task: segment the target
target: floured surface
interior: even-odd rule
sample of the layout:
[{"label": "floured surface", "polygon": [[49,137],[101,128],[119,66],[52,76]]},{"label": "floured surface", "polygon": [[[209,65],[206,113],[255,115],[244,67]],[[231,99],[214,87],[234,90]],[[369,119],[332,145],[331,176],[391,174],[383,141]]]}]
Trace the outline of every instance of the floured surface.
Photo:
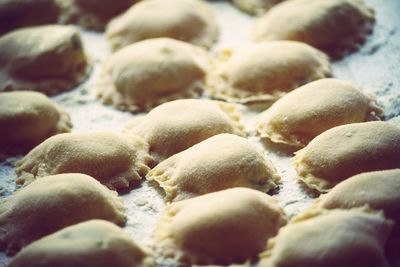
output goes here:
[{"label": "floured surface", "polygon": [[[372,36],[360,50],[333,64],[333,77],[349,80],[363,88],[364,92],[376,93],[379,103],[384,109],[386,119],[400,126],[400,21],[397,16],[400,5],[399,0],[387,0],[384,4],[379,0],[369,0],[368,3],[376,9],[377,22]],[[95,99],[95,92],[89,88],[98,78],[98,62],[109,53],[104,36],[96,33],[86,32],[82,34],[84,46],[96,64],[90,80],[74,90],[52,98],[70,114],[74,125],[72,132],[79,132],[97,130],[109,130],[120,132],[126,124],[134,115],[114,110],[113,108],[104,106]],[[291,152],[278,150],[276,145],[265,143],[261,144],[255,134],[253,123],[254,117],[258,112],[243,107],[238,111],[243,113],[243,121],[250,133],[249,140],[264,148],[267,154],[282,177],[282,182],[279,192],[275,194],[289,216],[299,213],[309,206],[315,196],[298,183],[297,175],[291,165]],[[128,209],[128,222],[125,228],[135,239],[147,245],[151,245],[151,234],[161,212],[165,205],[161,194],[151,185],[144,181],[139,187],[122,196]],[[237,10],[228,1],[214,1],[210,3],[216,12],[218,22],[221,28],[220,40],[213,51],[225,47],[233,47],[250,42],[250,29],[253,24],[253,18]],[[15,189],[15,182],[16,176],[13,168],[16,158],[6,158],[0,154],[0,198],[4,198],[10,195]],[[0,254],[0,267],[8,261],[4,254]]]}]

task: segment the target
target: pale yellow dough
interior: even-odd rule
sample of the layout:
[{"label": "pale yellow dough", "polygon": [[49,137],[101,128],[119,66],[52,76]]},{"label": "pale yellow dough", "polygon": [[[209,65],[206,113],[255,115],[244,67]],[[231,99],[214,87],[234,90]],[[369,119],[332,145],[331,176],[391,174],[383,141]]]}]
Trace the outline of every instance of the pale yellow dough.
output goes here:
[{"label": "pale yellow dough", "polygon": [[71,226],[65,228],[43,238],[31,244],[25,248],[13,258],[7,267],[79,267],[151,267],[155,266],[154,261],[151,257],[152,253],[149,249],[138,244],[125,232],[122,229],[111,223],[103,220],[91,220]]},{"label": "pale yellow dough", "polygon": [[361,0],[289,0],[277,5],[273,8],[257,21],[253,29],[253,41],[290,40],[307,43],[326,52],[335,58],[339,58],[352,51],[357,49],[365,40],[372,31],[374,22],[374,11]]},{"label": "pale yellow dough", "polygon": [[191,199],[178,202],[168,206],[155,232],[155,241],[164,258],[174,258],[179,262],[184,264],[215,265],[225,265],[233,263],[242,263],[247,260],[253,259],[260,252],[265,249],[267,240],[277,234],[279,228],[286,223],[286,218],[282,209],[274,198],[258,191],[245,188],[236,188],[208,194]]},{"label": "pale yellow dough", "polygon": [[276,143],[282,143],[298,147],[304,147],[315,137],[325,131],[336,126],[345,124],[375,120],[379,120],[383,112],[377,105],[375,99],[363,93],[359,87],[349,82],[336,79],[322,79],[309,83],[289,93],[277,101],[268,109],[259,115],[256,120],[256,125],[257,133],[263,138],[267,138]]},{"label": "pale yellow dough", "polygon": [[208,73],[207,81],[211,95],[215,98],[245,103],[258,102],[266,102],[275,101],[289,91],[308,82],[318,79],[330,76],[330,63],[328,58],[325,54],[310,46],[299,42],[285,41],[277,41],[249,45],[235,50],[226,50],[225,53],[215,65],[215,68]]},{"label": "pale yellow dough", "polygon": [[148,0],[137,3],[120,16],[112,20],[108,25],[106,31],[106,35],[111,46],[115,50],[136,42],[147,39],[163,37],[168,37],[208,48],[212,46],[218,37],[218,26],[212,10],[207,3],[201,0]]},{"label": "pale yellow dough", "polygon": [[383,170],[387,169],[400,168],[400,129],[392,124],[385,122],[378,121],[376,122],[354,123],[335,127],[322,133],[315,138],[304,148],[296,153],[293,163],[300,179],[308,186],[322,192],[327,192],[338,183],[352,176],[363,172]]},{"label": "pale yellow dough", "polygon": [[60,133],[69,132],[72,126],[70,116],[57,105],[43,94],[38,92],[20,91],[18,92],[0,92],[0,148],[18,149],[23,147],[29,149],[43,141],[50,136]]},{"label": "pale yellow dough", "polygon": [[48,25],[20,29],[9,33],[0,38],[0,91],[21,90],[36,90],[48,94],[52,94],[70,89],[84,80],[88,74],[89,68],[87,59],[84,52],[80,37],[79,31],[75,28],[70,26]]},{"label": "pale yellow dough", "polygon": [[180,98],[189,98],[199,96],[204,88],[205,74],[209,66],[209,59],[207,53],[202,49],[187,43],[167,38],[158,38],[139,42],[128,46],[121,50],[113,54],[102,63],[102,72],[100,76],[100,81],[97,86],[98,96],[105,104],[109,104],[119,109],[128,111],[149,110],[155,106],[168,101]]},{"label": "pale yellow dough", "polygon": [[275,5],[283,1],[284,0],[233,0],[233,4],[237,7],[243,11],[248,13],[252,15],[262,15]]},{"label": "pale yellow dough", "polygon": [[126,132],[140,136],[149,143],[151,152],[157,163],[200,142],[212,136],[222,133],[231,133],[241,136],[245,136],[244,127],[240,122],[240,116],[236,112],[236,105],[221,102],[202,99],[185,99],[172,101],[161,105],[153,109],[145,116],[130,122],[126,128]]},{"label": "pale yellow dough", "polygon": [[151,169],[147,166],[153,161],[148,153],[148,145],[142,138],[132,135],[131,136],[110,132],[88,132],[86,133],[70,133],[57,135],[48,139],[33,149],[22,159],[16,163],[16,172],[19,178],[17,182],[21,184],[28,183],[38,178],[55,174],[77,172],[86,174],[93,177],[111,189],[123,189],[128,188],[136,181],[140,180]]},{"label": "pale yellow dough", "polygon": [[84,221],[92,219],[102,219],[110,221],[119,225],[125,224],[126,220],[125,208],[121,199],[117,197],[117,193],[109,190],[91,177],[86,175],[73,173],[45,177],[37,180],[25,187],[17,191],[12,195],[0,203],[0,238],[1,250],[6,252],[12,254],[34,241],[68,226]]},{"label": "pale yellow dough", "polygon": [[230,134],[220,134],[209,138],[165,160],[159,164],[148,173],[147,179],[157,181],[166,193],[165,201],[177,201],[233,187],[246,187],[255,189],[265,192],[275,189],[280,178],[276,170],[270,161],[263,152],[256,147],[245,138]]},{"label": "pale yellow dough", "polygon": [[258,265],[258,267],[338,267],[353,267],[357,266],[370,267],[389,267],[384,252],[384,246],[393,225],[391,221],[386,219],[381,213],[373,213],[364,209],[354,209],[349,211],[339,210],[328,211],[324,210],[318,210],[309,212],[293,220],[287,225],[281,229],[276,237],[268,241],[268,250],[260,255],[261,259]]}]

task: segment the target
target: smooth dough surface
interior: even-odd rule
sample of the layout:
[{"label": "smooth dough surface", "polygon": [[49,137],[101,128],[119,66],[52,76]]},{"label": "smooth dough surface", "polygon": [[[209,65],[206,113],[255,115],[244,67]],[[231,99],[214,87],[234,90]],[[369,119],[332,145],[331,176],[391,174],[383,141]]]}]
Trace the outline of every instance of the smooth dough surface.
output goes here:
[{"label": "smooth dough surface", "polygon": [[223,55],[213,70],[209,72],[207,80],[211,95],[216,98],[246,103],[253,102],[274,101],[289,91],[308,82],[318,79],[330,76],[330,63],[328,58],[325,54],[310,46],[299,42],[285,41],[275,41],[249,45],[238,49],[234,51],[230,50],[225,51],[226,55]]},{"label": "smooth dough surface", "polygon": [[377,105],[375,99],[363,93],[359,87],[349,82],[336,79],[321,79],[316,81],[309,83],[289,93],[277,101],[272,106],[257,117],[256,129],[259,135],[263,138],[267,138],[276,143],[282,143],[298,147],[304,147],[315,137],[325,131],[336,126],[352,123],[374,120],[378,120],[383,111]]},{"label": "smooth dough surface", "polygon": [[305,266],[310,267],[352,267],[356,266],[371,267],[389,267],[384,255],[384,246],[388,236],[392,228],[393,223],[385,218],[381,213],[368,213],[360,209],[348,210],[335,210],[331,211],[319,210],[303,215],[281,228],[277,236],[268,242],[268,250],[261,254],[261,259],[258,265],[260,267],[301,267]]},{"label": "smooth dough surface", "polygon": [[147,39],[163,37],[168,37],[187,42],[207,48],[211,47],[218,37],[218,26],[212,10],[205,1],[198,0],[148,0],[137,3],[120,16],[114,19],[107,25],[106,34],[111,47],[115,50],[136,42]]},{"label": "smooth dough surface", "polygon": [[252,15],[261,15],[263,14],[275,5],[283,1],[284,0],[233,0],[233,4],[243,11],[244,11]]},{"label": "smooth dough surface", "polygon": [[335,58],[341,57],[347,53],[357,49],[365,40],[372,31],[374,22],[374,11],[361,0],[289,0],[277,5],[273,8],[257,21],[253,29],[253,41],[290,40],[307,43],[326,52]]},{"label": "smooth dough surface", "polygon": [[280,178],[276,170],[270,161],[263,152],[256,147],[245,138],[230,134],[220,134],[209,138],[163,161],[150,171],[146,178],[157,181],[166,193],[165,201],[177,201],[233,187],[246,187],[255,189],[265,192],[275,189]]},{"label": "smooth dough surface", "polygon": [[308,186],[322,192],[327,192],[338,183],[354,175],[364,172],[398,168],[400,167],[400,129],[392,124],[385,122],[378,121],[372,122],[356,123],[338,126],[326,131],[315,138],[304,148],[296,153],[293,163],[300,179]]},{"label": "smooth dough surface", "polygon": [[167,38],[158,38],[154,39],[142,41],[128,46],[115,53],[103,62],[102,69],[102,74],[97,88],[98,92],[98,97],[106,104],[110,104],[119,109],[128,111],[149,110],[159,104],[172,100],[180,98],[192,98],[200,95],[204,87],[205,74],[208,68],[209,60],[207,53],[202,49],[187,43]]},{"label": "smooth dough surface", "polygon": [[0,203],[0,238],[1,250],[5,250],[8,254],[12,254],[34,241],[68,226],[84,221],[92,219],[102,219],[110,221],[119,225],[125,224],[126,220],[125,208],[121,199],[117,197],[117,193],[108,189],[91,177],[86,175],[74,173],[70,173],[44,177],[37,180],[25,187],[17,191],[12,195]]},{"label": "smooth dough surface", "polygon": [[177,100],[165,103],[155,108],[142,118],[133,120],[126,128],[127,132],[141,136],[150,146],[150,150],[154,158],[159,162],[200,142],[212,136],[222,133],[231,133],[241,136],[245,136],[244,127],[239,121],[240,117],[236,112],[236,106],[225,102],[207,100],[203,99],[185,99],[183,100]]},{"label": "smooth dough surface", "polygon": [[70,89],[81,82],[85,79],[90,69],[82,45],[79,32],[76,28],[70,26],[50,25],[43,26],[29,27],[13,31],[5,35],[0,38],[0,91],[21,90],[36,90],[48,94],[52,94]]},{"label": "smooth dough surface", "polygon": [[31,148],[44,140],[50,136],[60,133],[69,132],[72,126],[70,116],[57,105],[43,94],[38,92],[22,91],[17,92],[0,92],[0,148],[6,148],[17,149],[22,147]]},{"label": "smooth dough surface", "polygon": [[86,133],[74,133],[60,134],[52,137],[40,144],[32,150],[22,159],[16,163],[16,172],[19,178],[17,182],[21,184],[27,183],[38,178],[50,175],[75,172],[87,174],[93,177],[111,189],[124,189],[129,187],[136,181],[140,180],[151,169],[147,166],[153,161],[148,153],[148,145],[142,138],[132,135],[131,136],[110,132],[88,132]]},{"label": "smooth dough surface", "polygon": [[0,35],[8,32],[18,28],[36,25],[47,24],[52,24],[57,22],[60,11],[60,9],[55,0],[0,0]]},{"label": "smooth dough surface", "polygon": [[204,265],[214,264],[221,265],[235,263],[242,263],[247,260],[252,259],[261,251],[265,249],[267,240],[277,234],[279,228],[287,222],[283,211],[275,199],[261,192],[245,188],[234,188],[204,195],[199,197],[174,203],[167,207],[155,233],[155,240],[164,258],[174,258],[179,262]]},{"label": "smooth dough surface", "polygon": [[26,247],[13,258],[8,267],[78,267],[151,267],[155,266],[151,256],[150,250],[138,244],[125,232],[120,228],[110,222],[102,220],[90,220],[71,226],[67,227],[43,238],[33,243]]}]

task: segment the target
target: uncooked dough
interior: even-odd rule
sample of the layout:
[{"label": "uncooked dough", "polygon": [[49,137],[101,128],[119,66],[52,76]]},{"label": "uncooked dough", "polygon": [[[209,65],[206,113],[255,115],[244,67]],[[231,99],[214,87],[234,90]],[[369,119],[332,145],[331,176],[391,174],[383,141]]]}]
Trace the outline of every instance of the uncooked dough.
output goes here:
[{"label": "uncooked dough", "polygon": [[193,98],[200,95],[204,88],[205,75],[209,65],[209,59],[207,53],[202,49],[187,43],[167,38],[158,38],[150,40],[142,41],[131,45],[113,54],[103,62],[99,85],[97,85],[98,96],[106,104],[110,104],[119,109],[123,110],[134,111],[143,110],[147,111],[161,103],[180,98]]},{"label": "uncooked dough", "polygon": [[102,220],[91,220],[71,226],[65,228],[41,239],[31,244],[25,248],[13,258],[8,267],[78,267],[151,267],[155,266],[150,250],[137,244],[129,235],[120,228],[109,222]]},{"label": "uncooked dough", "polygon": [[72,126],[70,116],[57,105],[43,94],[38,92],[22,91],[17,92],[0,92],[0,148],[14,149],[27,148],[29,149],[43,141],[50,136],[60,133],[69,132]]},{"label": "uncooked dough", "polygon": [[198,0],[148,0],[137,3],[120,16],[112,20],[108,25],[106,31],[106,35],[112,48],[116,50],[133,43],[147,39],[163,37],[168,37],[187,42],[207,48],[211,47],[218,37],[218,26],[212,10],[205,1]]},{"label": "uncooked dough", "polygon": [[134,120],[128,124],[126,131],[140,136],[149,143],[151,152],[157,163],[200,142],[212,136],[222,133],[232,133],[240,136],[244,136],[244,126],[239,122],[240,117],[236,110],[237,106],[229,103],[200,99],[185,99],[168,102],[157,107],[150,111],[146,116]]},{"label": "uncooked dough", "polygon": [[233,4],[239,8],[240,9],[252,15],[261,15],[263,14],[270,9],[270,8],[284,0],[233,0]]},{"label": "uncooked dough", "polygon": [[296,153],[293,163],[300,179],[308,186],[322,192],[327,192],[336,184],[352,176],[363,172],[383,170],[387,169],[400,168],[400,129],[397,127],[387,122],[371,122],[355,123],[335,127],[322,133],[315,138],[304,148]]},{"label": "uncooked dough", "polygon": [[255,190],[244,188],[236,188],[208,194],[191,199],[178,202],[168,206],[155,232],[155,241],[164,258],[174,258],[180,263],[207,265],[225,265],[233,263],[242,263],[246,260],[254,259],[266,246],[267,240],[277,234],[279,228],[286,223],[286,218],[282,209],[274,198]]},{"label": "uncooked dough", "polygon": [[83,174],[70,173],[45,177],[37,180],[25,187],[17,191],[12,195],[0,203],[0,238],[1,250],[5,250],[8,254],[12,254],[34,241],[68,226],[84,221],[92,219],[102,219],[110,221],[119,225],[125,224],[126,220],[125,208],[121,199],[117,197],[117,193],[108,189],[91,177]]},{"label": "uncooked dough", "polygon": [[330,63],[328,58],[325,54],[310,46],[299,42],[285,41],[276,41],[249,45],[235,50],[227,49],[224,53],[214,69],[210,71],[207,80],[211,95],[215,98],[245,103],[258,102],[267,102],[274,101],[289,91],[308,82],[318,79],[330,76]]},{"label": "uncooked dough", "polygon": [[374,22],[374,11],[361,0],[290,0],[277,5],[273,8],[257,21],[253,29],[253,40],[258,41],[285,40],[292,40],[307,43],[326,52],[335,58],[339,58],[352,51],[357,49],[365,40],[372,31]]},{"label": "uncooked dough", "polygon": [[48,94],[52,94],[70,89],[84,80],[90,70],[87,58],[86,58],[78,30],[71,26],[47,25],[43,26],[29,27],[13,31],[5,35],[0,38],[0,91],[21,90],[36,90]]},{"label": "uncooked dough", "polygon": [[147,176],[147,179],[157,181],[166,193],[165,201],[177,201],[188,198],[233,187],[247,187],[266,192],[276,188],[280,177],[270,161],[263,152],[256,147],[245,138],[230,134],[220,134],[209,138],[165,160],[152,169]]},{"label": "uncooked dough", "polygon": [[291,92],[276,102],[268,109],[258,116],[256,126],[258,134],[263,138],[267,138],[276,143],[282,143],[298,147],[304,147],[315,137],[325,131],[336,126],[345,124],[375,120],[379,120],[383,112],[376,104],[376,100],[362,92],[359,87],[349,82],[336,79],[321,79],[316,81],[309,83]]},{"label": "uncooked dough", "polygon": [[21,184],[28,183],[34,179],[50,175],[75,172],[82,173],[92,176],[111,189],[124,189],[129,187],[136,181],[140,180],[150,170],[149,165],[153,162],[148,152],[149,148],[147,143],[140,137],[132,135],[131,136],[110,132],[88,132],[86,133],[70,133],[57,135],[48,139],[36,147],[27,155],[22,159],[16,163],[16,172],[19,177],[17,182]]}]

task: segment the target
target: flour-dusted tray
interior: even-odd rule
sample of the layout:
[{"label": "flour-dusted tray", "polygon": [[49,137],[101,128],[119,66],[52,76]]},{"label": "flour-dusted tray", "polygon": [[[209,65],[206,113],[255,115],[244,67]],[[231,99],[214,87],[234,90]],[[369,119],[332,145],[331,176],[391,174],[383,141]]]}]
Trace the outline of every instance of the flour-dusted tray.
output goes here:
[{"label": "flour-dusted tray", "polygon": [[[373,33],[360,50],[339,61],[333,62],[333,76],[339,78],[351,81],[361,86],[366,92],[375,94],[385,113],[385,119],[400,126],[400,0],[367,0],[367,3],[375,8],[377,21]],[[95,97],[93,86],[99,75],[99,61],[110,53],[103,33],[82,31],[84,45],[94,64],[94,69],[88,81],[71,91],[52,97],[58,103],[71,115],[74,126],[72,132],[79,132],[97,130],[121,131],[125,124],[135,116],[140,116],[144,114],[132,114],[118,111],[110,107],[102,105]],[[308,207],[316,196],[306,191],[296,178],[296,174],[291,164],[291,154],[277,149],[274,145],[262,144],[254,134],[253,120],[258,111],[242,106],[239,111],[243,114],[243,122],[246,126],[249,133],[248,138],[266,150],[282,178],[280,189],[275,195],[289,216],[297,214]],[[137,240],[148,245],[152,245],[151,235],[160,214],[163,210],[165,204],[160,193],[145,181],[129,193],[122,196],[128,209],[128,222],[124,229],[128,232]],[[250,42],[250,29],[254,22],[254,18],[234,8],[229,1],[210,1],[209,3],[215,11],[220,28],[220,36],[219,41],[210,52],[215,54],[224,47],[236,47]],[[9,157],[0,154],[0,199],[6,198],[16,190],[15,182],[14,163],[21,157]],[[4,254],[0,254],[0,266],[4,266],[9,260]],[[173,264],[160,262],[160,266]]]}]

